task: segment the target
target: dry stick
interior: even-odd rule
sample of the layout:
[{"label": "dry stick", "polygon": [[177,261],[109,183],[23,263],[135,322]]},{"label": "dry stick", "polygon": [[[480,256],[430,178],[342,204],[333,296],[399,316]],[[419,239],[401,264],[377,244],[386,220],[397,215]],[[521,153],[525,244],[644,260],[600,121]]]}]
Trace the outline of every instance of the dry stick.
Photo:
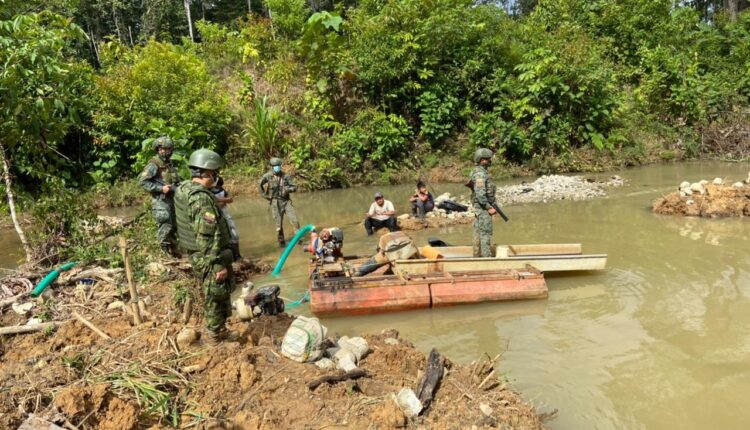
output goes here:
[{"label": "dry stick", "polygon": [[106,340],[110,340],[111,337],[95,326],[95,325],[75,311],[71,314],[78,320],[101,337]]},{"label": "dry stick", "polygon": [[130,293],[130,303],[134,319],[134,324],[137,326],[143,323],[138,304],[138,293],[133,280],[132,267],[131,269],[127,246],[127,240],[121,235],[119,239],[119,244],[124,262],[125,265],[126,275]]},{"label": "dry stick", "polygon": [[491,377],[495,375],[496,371],[494,370],[492,370],[478,386],[477,388],[480,389]]},{"label": "dry stick", "polygon": [[464,388],[457,383],[452,380],[448,380],[449,382],[461,391],[464,396],[473,401],[475,401],[474,397],[469,394]]},{"label": "dry stick", "polygon": [[47,323],[43,323],[30,325],[7,327],[0,327],[0,335],[22,334],[45,330],[58,327],[56,322],[49,322]]}]

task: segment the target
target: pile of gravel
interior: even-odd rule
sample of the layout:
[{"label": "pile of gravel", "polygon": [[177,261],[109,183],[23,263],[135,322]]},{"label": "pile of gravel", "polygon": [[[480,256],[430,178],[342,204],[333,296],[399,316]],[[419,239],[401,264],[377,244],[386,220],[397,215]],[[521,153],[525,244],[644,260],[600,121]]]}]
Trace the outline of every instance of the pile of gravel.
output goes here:
[{"label": "pile of gravel", "polygon": [[616,175],[605,181],[597,181],[578,176],[547,175],[539,178],[533,182],[502,187],[498,187],[496,196],[498,201],[504,205],[523,203],[545,202],[557,200],[573,200],[577,201],[605,197],[607,187],[624,186],[624,180]]}]

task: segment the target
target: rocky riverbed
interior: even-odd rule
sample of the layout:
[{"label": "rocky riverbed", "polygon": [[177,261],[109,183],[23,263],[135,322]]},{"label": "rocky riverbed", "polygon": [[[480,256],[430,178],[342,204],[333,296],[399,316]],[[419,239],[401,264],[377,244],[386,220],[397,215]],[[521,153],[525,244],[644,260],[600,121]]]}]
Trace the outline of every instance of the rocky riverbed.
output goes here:
[{"label": "rocky riverbed", "polygon": [[[598,181],[580,176],[547,175],[539,178],[532,182],[526,182],[497,188],[496,197],[501,206],[530,203],[543,203],[556,200],[586,200],[606,197],[608,188],[624,186],[625,182],[622,178],[616,175],[605,181]],[[436,209],[426,215],[424,219],[416,218],[408,214],[400,215],[398,221],[399,227],[404,230],[415,230],[461,224],[467,224],[473,222],[475,216],[471,208],[470,198],[465,195],[453,196],[449,193],[445,193],[435,198]],[[467,212],[458,212],[438,208],[443,200],[451,200],[468,208]]]}]

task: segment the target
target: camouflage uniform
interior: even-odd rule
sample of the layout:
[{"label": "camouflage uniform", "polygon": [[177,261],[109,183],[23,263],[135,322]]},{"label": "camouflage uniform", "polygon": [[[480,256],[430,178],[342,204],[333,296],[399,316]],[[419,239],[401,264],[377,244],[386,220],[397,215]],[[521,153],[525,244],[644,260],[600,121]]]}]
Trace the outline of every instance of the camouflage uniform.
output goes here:
[{"label": "camouflage uniform", "polygon": [[259,188],[261,195],[269,201],[273,218],[275,222],[278,240],[282,244],[285,242],[283,228],[283,220],[285,213],[288,217],[293,227],[295,232],[301,228],[294,207],[291,202],[290,193],[296,192],[297,187],[289,176],[282,172],[276,174],[273,172],[267,172],[261,179],[259,183]]},{"label": "camouflage uniform", "polygon": [[[230,295],[234,288],[232,268],[233,255],[230,245],[230,235],[228,225],[216,203],[214,195],[206,188],[192,181],[185,181],[179,185],[175,197],[177,227],[181,248],[188,252],[194,273],[202,285],[205,302],[205,316],[208,330],[215,333],[223,330],[226,319],[231,315]],[[216,281],[216,274],[226,268],[229,272],[225,281]]]},{"label": "camouflage uniform", "polygon": [[162,189],[164,185],[171,185],[173,186],[179,182],[179,178],[177,170],[170,160],[165,161],[157,156],[151,159],[145,167],[139,178],[139,182],[142,188],[143,188],[152,195],[152,213],[157,226],[157,236],[161,246],[165,250],[172,249],[175,245],[175,210],[174,205],[173,192],[166,194],[162,193]]},{"label": "camouflage uniform", "polygon": [[473,253],[474,257],[492,257],[491,242],[493,231],[492,216],[488,211],[495,202],[495,193],[496,189],[489,176],[487,169],[481,165],[477,165],[473,170],[470,178],[473,183],[472,203],[476,217],[474,222],[473,241]]}]

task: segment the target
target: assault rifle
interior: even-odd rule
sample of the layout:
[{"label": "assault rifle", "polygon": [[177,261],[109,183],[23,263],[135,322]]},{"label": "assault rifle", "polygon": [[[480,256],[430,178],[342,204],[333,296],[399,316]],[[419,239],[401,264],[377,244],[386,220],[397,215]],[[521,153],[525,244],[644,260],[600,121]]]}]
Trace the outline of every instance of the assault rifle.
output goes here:
[{"label": "assault rifle", "polygon": [[[505,222],[509,222],[509,218],[497,204],[493,201],[489,204]],[[473,191],[474,191],[474,181],[472,180],[468,180],[464,185]]]},{"label": "assault rifle", "polygon": [[178,183],[170,184],[172,183],[167,183],[161,179],[159,178],[152,178],[152,181],[158,185],[171,187],[169,192],[165,194],[165,193],[160,192],[160,199],[164,200],[167,196],[169,194],[173,194]]}]

